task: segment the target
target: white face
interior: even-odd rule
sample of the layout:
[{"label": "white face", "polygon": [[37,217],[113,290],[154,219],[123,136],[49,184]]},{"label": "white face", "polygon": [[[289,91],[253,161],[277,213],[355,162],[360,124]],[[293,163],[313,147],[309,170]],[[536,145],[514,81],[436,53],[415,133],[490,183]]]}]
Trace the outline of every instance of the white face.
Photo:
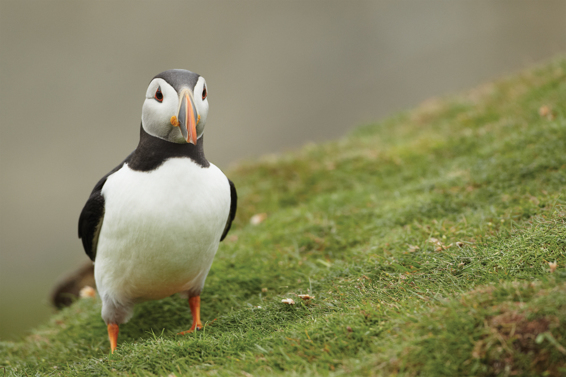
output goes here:
[{"label": "white face", "polygon": [[[164,80],[160,78],[156,78],[150,82],[146,93],[146,97],[142,109],[142,126],[147,133],[153,136],[172,142],[182,144],[188,143],[182,135],[180,127],[172,125],[171,121],[172,116],[178,117],[181,98],[174,88]],[[206,122],[209,107],[208,103],[206,83],[204,77],[199,77],[193,92],[189,87],[181,89],[188,89],[192,93],[192,97],[199,119],[196,125],[197,139],[202,136]]]}]

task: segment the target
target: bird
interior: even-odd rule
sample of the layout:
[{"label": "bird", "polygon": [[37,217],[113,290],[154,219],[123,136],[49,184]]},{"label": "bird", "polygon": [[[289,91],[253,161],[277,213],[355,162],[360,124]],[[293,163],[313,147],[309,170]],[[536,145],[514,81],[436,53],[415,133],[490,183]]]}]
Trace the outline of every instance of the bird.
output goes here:
[{"label": "bird", "polygon": [[81,267],[76,270],[72,273],[68,274],[59,280],[51,292],[50,301],[54,308],[59,309],[70,306],[81,296],[80,291],[86,287],[96,288],[96,285],[94,275],[94,267],[90,260],[89,262],[82,264]]},{"label": "bird", "polygon": [[200,295],[220,242],[226,237],[236,213],[237,205],[237,193],[234,185],[220,169],[206,159],[203,147],[203,134],[209,109],[207,84],[203,76],[184,69],[171,69],[158,74],[149,83],[142,108],[139,144],[129,156],[97,182],[79,216],[78,233],[86,253],[93,262],[96,285],[102,304],[101,316],[106,324],[112,354],[116,349],[120,325],[132,318],[134,305],[144,301],[161,299],[177,293],[187,299],[192,316],[192,327],[178,334],[186,334],[203,327],[200,317]]}]

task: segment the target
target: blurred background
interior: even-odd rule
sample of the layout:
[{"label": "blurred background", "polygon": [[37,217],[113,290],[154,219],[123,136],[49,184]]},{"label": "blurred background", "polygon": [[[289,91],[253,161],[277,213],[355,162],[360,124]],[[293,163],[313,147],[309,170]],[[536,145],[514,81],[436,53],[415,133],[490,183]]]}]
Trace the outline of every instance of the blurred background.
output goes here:
[{"label": "blurred background", "polygon": [[208,80],[210,110],[206,131],[206,152],[208,159],[225,169],[239,160],[299,148],[302,144],[339,138],[355,126],[377,121],[401,109],[409,108],[430,97],[449,94],[507,74],[566,51],[566,1],[345,1],[267,1],[263,0],[163,1],[0,1],[0,339],[14,339],[46,319],[52,311],[47,298],[57,279],[88,260],[77,237],[77,222],[80,211],[96,181],[124,159],[137,145],[142,105],[147,85],[154,75],[169,68],[185,68],[201,74]]}]

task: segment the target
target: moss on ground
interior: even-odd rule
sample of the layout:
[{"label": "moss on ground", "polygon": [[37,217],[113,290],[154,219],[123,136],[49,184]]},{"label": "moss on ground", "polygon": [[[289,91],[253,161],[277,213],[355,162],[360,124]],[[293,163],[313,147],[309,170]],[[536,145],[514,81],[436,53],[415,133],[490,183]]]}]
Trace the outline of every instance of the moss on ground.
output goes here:
[{"label": "moss on ground", "polygon": [[[335,142],[306,146],[299,151],[239,164],[227,173],[239,188],[240,204],[234,228],[219,250],[202,296],[202,319],[208,323],[204,331],[187,336],[175,335],[190,325],[188,305],[178,296],[137,306],[134,318],[121,328],[118,351],[111,356],[98,300],[81,299],[18,342],[0,342],[0,364],[6,376],[63,375],[228,375],[309,375],[490,376],[494,375],[555,376],[566,375],[566,200],[566,58],[560,58],[453,98],[430,100],[417,108],[373,125],[368,125]],[[249,219],[260,212],[268,216],[258,225],[251,225]],[[308,293],[316,298],[303,302],[297,295]],[[294,307],[281,303],[282,298],[295,299]]]}]

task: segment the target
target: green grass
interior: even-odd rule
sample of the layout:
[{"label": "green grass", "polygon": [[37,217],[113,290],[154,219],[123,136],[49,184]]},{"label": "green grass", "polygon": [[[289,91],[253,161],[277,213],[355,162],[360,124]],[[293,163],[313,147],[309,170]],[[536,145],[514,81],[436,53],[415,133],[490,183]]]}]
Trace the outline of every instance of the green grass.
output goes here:
[{"label": "green grass", "polygon": [[[82,299],[18,342],[0,342],[0,364],[6,376],[65,375],[190,375],[319,375],[492,376],[496,375],[555,376],[566,375],[566,58],[561,58],[455,97],[425,102],[422,106],[373,125],[362,127],[341,140],[320,145],[309,145],[296,152],[243,163],[227,172],[238,188],[240,203],[236,224],[219,251],[202,294],[202,317],[209,325],[202,331],[185,337],[175,334],[190,327],[188,304],[178,296],[137,306],[134,318],[121,328],[117,353],[111,356],[98,300]],[[256,213],[267,213],[267,219],[256,227],[248,221]],[[302,303],[297,294],[314,294],[314,300]],[[281,303],[282,298],[294,298],[294,307]],[[558,269],[550,274],[549,262],[557,261]]]}]

